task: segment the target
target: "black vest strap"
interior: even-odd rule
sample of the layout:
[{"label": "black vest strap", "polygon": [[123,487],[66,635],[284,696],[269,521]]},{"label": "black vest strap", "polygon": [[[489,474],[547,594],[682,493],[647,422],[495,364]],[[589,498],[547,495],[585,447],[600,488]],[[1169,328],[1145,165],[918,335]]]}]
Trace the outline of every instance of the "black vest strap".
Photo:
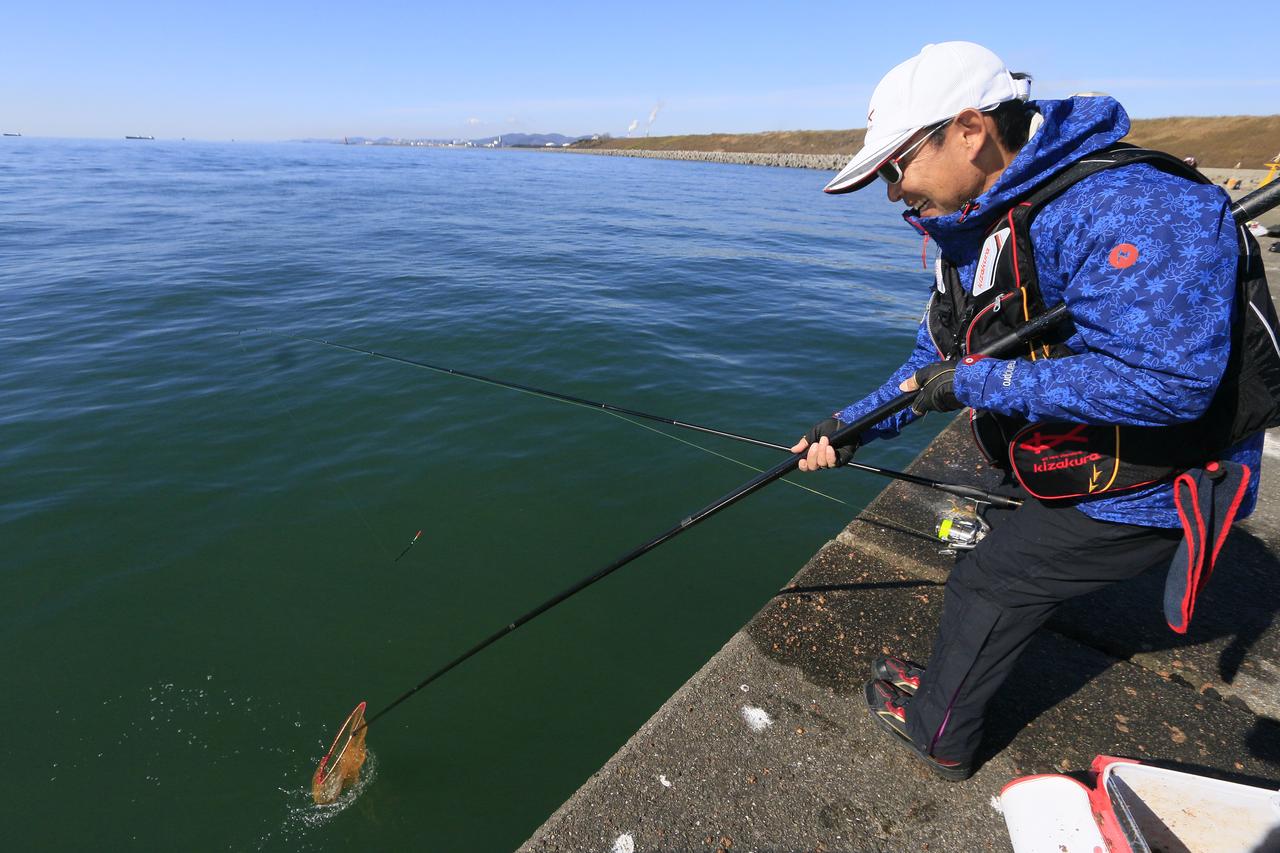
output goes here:
[{"label": "black vest strap", "polygon": [[1035,188],[1025,197],[1015,200],[1014,204],[1026,204],[1031,208],[1029,215],[1032,219],[1041,207],[1081,180],[1103,170],[1136,163],[1148,163],[1162,170],[1197,183],[1205,184],[1210,183],[1209,179],[1183,161],[1165,152],[1142,148],[1125,143],[1116,143],[1075,162],[1052,178]]},{"label": "black vest strap", "polygon": [[[1109,425],[1033,424],[1014,418],[976,411],[972,420],[976,442],[997,466],[1012,467],[1031,493],[1046,498],[1079,497],[1134,488],[1163,480],[1204,461],[1259,429],[1280,424],[1280,329],[1253,238],[1241,227],[1237,296],[1231,356],[1211,408],[1201,420],[1172,427],[1142,428]],[[1202,184],[1210,181],[1175,156],[1118,142],[1075,162],[1014,201],[990,226],[970,291],[964,291],[956,266],[943,257],[938,266],[938,284],[925,319],[939,353],[951,359],[981,350],[985,344],[1043,312],[1046,308],[1038,284],[1030,226],[1041,209],[1076,183],[1103,170],[1144,162],[1169,173]],[[1058,338],[1031,342],[1024,357],[1034,360],[1070,355],[1065,329]],[[1071,450],[1049,461],[1045,453],[1055,443],[1040,440],[1041,436],[1061,436],[1064,448],[1088,437],[1087,466]]]}]

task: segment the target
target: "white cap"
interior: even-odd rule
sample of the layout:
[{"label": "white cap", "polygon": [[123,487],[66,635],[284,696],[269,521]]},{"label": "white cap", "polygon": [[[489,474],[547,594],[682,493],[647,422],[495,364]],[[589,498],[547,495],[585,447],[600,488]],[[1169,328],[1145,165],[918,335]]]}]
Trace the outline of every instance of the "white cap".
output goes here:
[{"label": "white cap", "polygon": [[926,45],[919,54],[900,64],[887,73],[874,90],[870,102],[863,147],[823,190],[828,193],[842,193],[861,189],[873,180],[876,172],[918,129],[950,119],[966,108],[987,109],[1015,99],[1026,100],[1029,96],[1030,78],[1013,75],[996,55],[986,48],[971,42],[954,41]]}]

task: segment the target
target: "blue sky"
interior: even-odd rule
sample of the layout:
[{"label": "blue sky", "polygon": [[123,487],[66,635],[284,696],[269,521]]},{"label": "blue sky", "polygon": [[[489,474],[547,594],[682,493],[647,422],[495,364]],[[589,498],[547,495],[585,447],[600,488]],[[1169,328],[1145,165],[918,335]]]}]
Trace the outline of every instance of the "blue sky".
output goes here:
[{"label": "blue sky", "polygon": [[0,130],[36,136],[113,137],[130,134],[211,139],[280,139],[341,136],[474,137],[507,132],[614,133],[656,134],[862,127],[869,92],[884,72],[932,40],[967,39],[988,45],[1016,69],[1034,74],[1033,97],[1059,97],[1085,89],[1115,94],[1135,117],[1280,113],[1280,70],[1274,64],[1275,13],[1272,4],[1234,4],[1219,16],[1213,3],[886,3],[552,2],[276,2],[13,2],[0,10]]}]

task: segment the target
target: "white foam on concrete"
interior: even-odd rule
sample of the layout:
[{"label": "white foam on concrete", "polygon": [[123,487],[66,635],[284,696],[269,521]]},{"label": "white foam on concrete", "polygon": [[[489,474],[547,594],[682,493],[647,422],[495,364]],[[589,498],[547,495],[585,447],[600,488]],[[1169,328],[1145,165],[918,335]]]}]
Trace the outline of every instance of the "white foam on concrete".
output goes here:
[{"label": "white foam on concrete", "polygon": [[755,732],[762,732],[773,724],[773,720],[767,712],[760,708],[744,705],[741,710],[742,716],[747,725]]}]

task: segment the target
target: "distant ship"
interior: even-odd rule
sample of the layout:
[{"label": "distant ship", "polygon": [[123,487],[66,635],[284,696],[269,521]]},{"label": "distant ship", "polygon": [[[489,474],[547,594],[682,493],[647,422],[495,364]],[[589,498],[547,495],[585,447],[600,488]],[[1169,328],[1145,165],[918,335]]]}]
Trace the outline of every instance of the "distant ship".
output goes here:
[{"label": "distant ship", "polygon": [[126,135],[125,138],[127,140],[154,140],[156,137],[149,135],[144,136],[138,135]]},{"label": "distant ship", "polygon": [[23,135],[19,132],[4,132],[2,136],[9,137],[20,137]]}]

